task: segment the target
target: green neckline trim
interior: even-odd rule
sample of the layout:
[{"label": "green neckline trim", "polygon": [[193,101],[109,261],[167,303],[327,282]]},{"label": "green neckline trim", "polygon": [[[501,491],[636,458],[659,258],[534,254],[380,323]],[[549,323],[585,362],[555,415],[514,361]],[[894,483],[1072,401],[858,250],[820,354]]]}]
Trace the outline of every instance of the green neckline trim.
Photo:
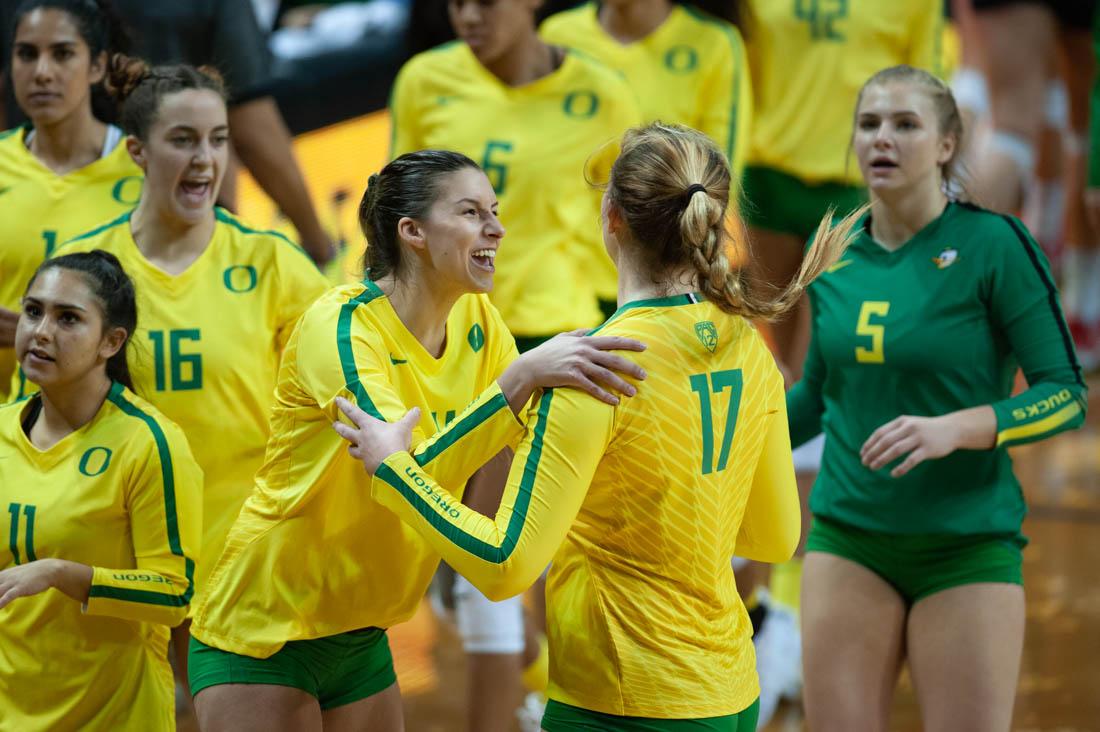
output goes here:
[{"label": "green neckline trim", "polygon": [[280,232],[275,230],[266,230],[254,229],[246,225],[225,210],[216,206],[214,210],[216,221],[226,224],[234,228],[247,235],[266,235],[274,237],[282,241],[310,261],[316,269],[316,264],[305,250],[299,245]]},{"label": "green neckline trim", "polygon": [[619,307],[605,322],[588,334],[593,335],[613,320],[625,312],[634,308],[652,307],[657,308],[678,306],[698,303],[706,299],[701,293],[693,293],[689,294],[682,294],[657,298],[642,299],[628,302]]}]

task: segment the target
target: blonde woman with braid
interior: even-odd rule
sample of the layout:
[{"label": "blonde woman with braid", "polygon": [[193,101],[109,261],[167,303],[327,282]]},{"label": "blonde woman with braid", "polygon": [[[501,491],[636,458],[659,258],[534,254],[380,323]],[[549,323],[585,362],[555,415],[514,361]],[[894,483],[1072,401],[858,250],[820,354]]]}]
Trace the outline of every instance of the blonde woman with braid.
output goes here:
[{"label": "blonde woman with braid", "polygon": [[723,223],[729,206],[730,168],[724,155],[708,137],[687,128],[655,124],[626,132],[602,202],[602,235],[618,271],[618,310],[597,332],[641,339],[649,347],[635,359],[647,374],[645,389],[612,407],[575,391],[546,389],[532,401],[526,431],[515,457],[501,505],[494,518],[485,517],[451,498],[461,485],[441,485],[409,455],[410,431],[418,418],[415,408],[397,423],[382,423],[342,399],[339,405],[359,428],[336,425],[369,472],[371,495],[419,532],[448,562],[493,600],[523,592],[553,559],[548,582],[550,697],[542,729],[659,730],[690,729],[744,731],[755,729],[759,690],[749,620],[738,595],[729,559],[733,554],[771,563],[789,559],[799,539],[799,509],[788,436],[782,377],[751,319],[777,317],[795,302],[803,288],[839,257],[855,219],[848,217],[834,229],[823,223],[794,282],[778,295],[760,295],[757,283],[730,269]]}]

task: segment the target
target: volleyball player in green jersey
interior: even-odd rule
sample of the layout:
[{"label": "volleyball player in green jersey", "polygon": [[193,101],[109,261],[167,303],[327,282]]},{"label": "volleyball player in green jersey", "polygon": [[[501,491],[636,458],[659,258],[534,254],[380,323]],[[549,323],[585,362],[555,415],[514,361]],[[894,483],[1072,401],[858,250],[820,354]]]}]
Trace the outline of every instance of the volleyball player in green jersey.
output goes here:
[{"label": "volleyball player in green jersey", "polygon": [[[927,729],[1008,730],[1023,644],[1022,521],[1027,509],[1006,448],[1078,426],[1084,421],[1086,390],[1047,264],[1036,243],[1018,220],[947,199],[944,193],[962,130],[951,92],[932,75],[904,65],[879,72],[862,87],[852,143],[872,198],[871,208],[847,254],[810,288],[813,322],[811,342],[802,379],[787,395],[793,445],[825,432],[823,464],[810,500],[814,523],[808,539],[802,590],[805,702],[810,729],[885,730],[899,666],[907,659]],[[1030,388],[1011,397],[1017,367],[1023,370]]]}]

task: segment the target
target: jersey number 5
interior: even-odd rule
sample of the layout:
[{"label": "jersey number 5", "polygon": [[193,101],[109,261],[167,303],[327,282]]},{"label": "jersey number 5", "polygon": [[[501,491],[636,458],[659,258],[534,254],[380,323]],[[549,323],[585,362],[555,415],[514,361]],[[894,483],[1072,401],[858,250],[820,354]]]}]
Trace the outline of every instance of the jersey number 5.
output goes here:
[{"label": "jersey number 5", "polygon": [[[691,390],[698,396],[700,410],[703,441],[703,449],[701,471],[703,475],[721,471],[726,468],[736,425],[743,385],[742,370],[737,369],[690,375]],[[712,394],[720,394],[727,388],[730,392],[717,468],[714,467],[714,425],[712,405]]]},{"label": "jersey number 5", "polygon": [[21,564],[19,548],[19,522],[21,508],[26,520],[26,528],[24,540],[24,545],[27,562],[32,562],[37,560],[33,544],[36,507],[30,504],[22,505],[18,503],[10,503],[8,509],[11,518],[10,522],[9,545],[15,564]]},{"label": "jersey number 5", "polygon": [[856,329],[857,335],[871,337],[871,345],[870,349],[860,346],[856,346],[856,360],[860,363],[884,363],[884,353],[883,346],[885,327],[879,324],[872,324],[869,320],[873,317],[884,317],[889,313],[890,302],[880,301],[864,301],[861,306]]},{"label": "jersey number 5", "polygon": [[157,330],[148,333],[154,352],[155,390],[160,391],[170,390],[174,391],[197,390],[202,388],[202,359],[199,353],[182,353],[181,342],[186,341],[200,341],[201,333],[199,329],[182,329],[168,331]]}]

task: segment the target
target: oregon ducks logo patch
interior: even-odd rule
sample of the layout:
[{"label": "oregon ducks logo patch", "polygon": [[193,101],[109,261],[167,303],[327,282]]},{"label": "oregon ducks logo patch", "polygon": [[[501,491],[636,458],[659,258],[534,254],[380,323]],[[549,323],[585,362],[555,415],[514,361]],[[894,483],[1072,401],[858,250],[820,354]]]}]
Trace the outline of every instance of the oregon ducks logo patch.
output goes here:
[{"label": "oregon ducks logo patch", "polygon": [[958,251],[951,247],[947,247],[936,257],[931,260],[940,270],[945,269],[957,261],[958,257]]},{"label": "oregon ducks logo patch", "polygon": [[713,354],[718,346],[718,332],[715,325],[710,321],[701,321],[696,323],[694,327],[696,335],[702,344]]},{"label": "oregon ducks logo patch", "polygon": [[78,468],[79,472],[88,477],[95,477],[106,471],[110,463],[112,455],[112,451],[108,448],[99,446],[88,449],[83,455],[79,463]]},{"label": "oregon ducks logo patch", "polygon": [[485,336],[483,330],[479,324],[474,324],[468,333],[467,340],[470,346],[475,353],[479,352],[485,343]]}]

